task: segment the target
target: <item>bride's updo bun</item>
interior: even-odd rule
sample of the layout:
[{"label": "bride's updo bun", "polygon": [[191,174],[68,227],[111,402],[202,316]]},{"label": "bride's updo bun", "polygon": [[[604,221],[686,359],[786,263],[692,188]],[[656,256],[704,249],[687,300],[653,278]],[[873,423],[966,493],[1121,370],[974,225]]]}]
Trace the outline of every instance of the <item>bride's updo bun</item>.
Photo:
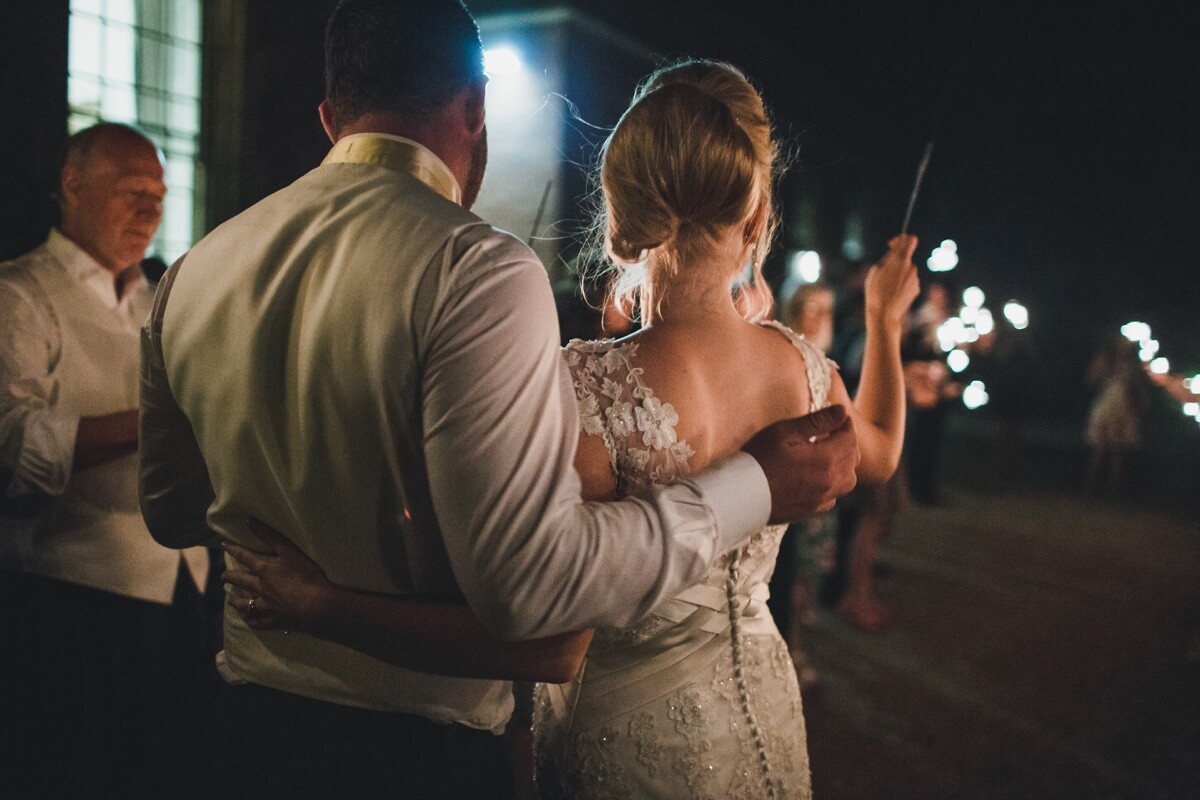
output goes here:
[{"label": "bride's updo bun", "polygon": [[652,286],[673,279],[679,271],[739,226],[745,242],[754,244],[753,270],[757,273],[775,228],[772,197],[776,152],[771,123],[759,93],[737,68],[721,62],[694,60],[657,70],[639,87],[630,106],[604,144],[601,155],[600,184],[606,202],[600,220],[607,250],[621,273],[615,287],[625,301],[640,299],[646,282]]}]

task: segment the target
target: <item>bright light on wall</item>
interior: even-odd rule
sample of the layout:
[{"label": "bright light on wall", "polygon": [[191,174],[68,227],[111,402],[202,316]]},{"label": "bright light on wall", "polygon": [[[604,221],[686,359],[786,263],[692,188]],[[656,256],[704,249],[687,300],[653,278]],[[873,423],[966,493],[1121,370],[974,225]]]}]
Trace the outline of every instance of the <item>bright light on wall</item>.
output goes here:
[{"label": "bright light on wall", "polygon": [[501,78],[521,73],[523,66],[520,55],[514,48],[508,47],[486,48],[484,52],[485,71],[491,78]]}]

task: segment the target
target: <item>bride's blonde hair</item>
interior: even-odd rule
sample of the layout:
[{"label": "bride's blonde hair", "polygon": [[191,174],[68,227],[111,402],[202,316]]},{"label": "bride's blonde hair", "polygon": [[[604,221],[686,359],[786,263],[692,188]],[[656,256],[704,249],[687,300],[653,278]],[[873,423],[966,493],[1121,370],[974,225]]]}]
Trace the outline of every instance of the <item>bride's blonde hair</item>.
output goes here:
[{"label": "bride's blonde hair", "polygon": [[[604,201],[596,226],[617,272],[611,289],[626,309],[663,293],[654,289],[682,277],[683,268],[730,234],[730,229],[740,230],[745,244],[754,244],[747,275],[750,291],[766,287],[760,271],[778,223],[771,196],[778,154],[770,119],[759,93],[737,67],[716,61],[690,60],[654,71],[638,88],[630,105],[602,147],[599,172]],[[769,300],[750,312],[759,318],[769,310]]]}]

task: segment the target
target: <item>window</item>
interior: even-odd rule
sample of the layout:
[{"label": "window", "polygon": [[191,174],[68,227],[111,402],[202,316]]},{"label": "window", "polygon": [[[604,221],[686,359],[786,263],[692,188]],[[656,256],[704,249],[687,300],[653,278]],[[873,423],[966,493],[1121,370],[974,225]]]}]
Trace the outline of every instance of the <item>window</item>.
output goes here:
[{"label": "window", "polygon": [[69,130],[72,134],[99,121],[129,123],[144,131],[162,150],[166,160],[165,179],[168,188],[163,221],[151,250],[170,263],[192,245],[197,230],[202,230],[203,180],[196,160],[200,110],[201,28],[202,0],[70,0],[68,76]]}]

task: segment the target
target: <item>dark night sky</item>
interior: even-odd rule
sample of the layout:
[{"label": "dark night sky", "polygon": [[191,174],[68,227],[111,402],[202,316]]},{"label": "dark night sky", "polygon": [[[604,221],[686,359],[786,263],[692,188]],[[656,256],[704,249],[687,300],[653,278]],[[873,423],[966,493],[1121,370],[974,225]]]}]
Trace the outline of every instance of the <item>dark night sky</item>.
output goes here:
[{"label": "dark night sky", "polygon": [[[1196,29],[1185,3],[1096,4],[986,0],[883,0],[697,2],[606,0],[575,5],[644,41],[663,54],[722,57],[743,67],[762,88],[782,129],[799,142],[801,175],[855,154],[872,166],[864,179],[885,195],[894,193],[898,228],[923,142],[934,135],[935,152],[911,227],[931,247],[947,236],[958,241],[962,261],[954,276],[962,286],[977,282],[997,301],[1016,296],[1029,306],[1048,372],[1078,384],[1086,361],[1096,338],[1134,317],[1149,321],[1175,367],[1200,369],[1200,306],[1190,232],[1198,209],[1192,191],[1200,174],[1200,129],[1196,125],[1200,55],[1187,35]],[[812,134],[823,144],[805,152]]]}]

